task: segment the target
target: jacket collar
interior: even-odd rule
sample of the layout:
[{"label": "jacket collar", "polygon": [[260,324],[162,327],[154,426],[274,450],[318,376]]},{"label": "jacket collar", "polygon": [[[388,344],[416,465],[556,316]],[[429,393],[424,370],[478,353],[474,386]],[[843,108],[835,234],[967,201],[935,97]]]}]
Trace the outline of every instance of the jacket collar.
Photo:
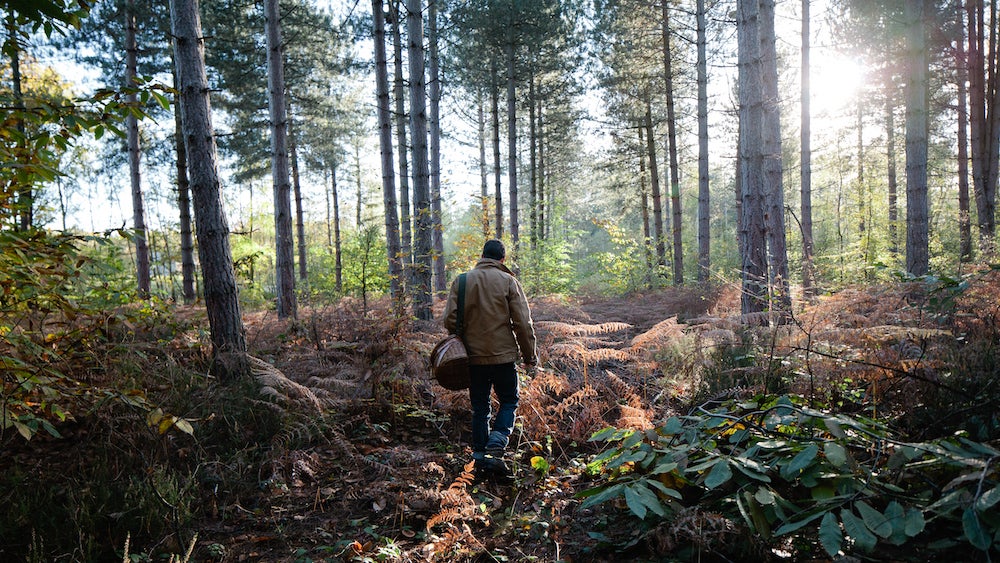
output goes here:
[{"label": "jacket collar", "polygon": [[480,258],[476,264],[475,269],[495,268],[513,276],[513,272],[505,265],[501,261],[493,259],[487,258]]}]

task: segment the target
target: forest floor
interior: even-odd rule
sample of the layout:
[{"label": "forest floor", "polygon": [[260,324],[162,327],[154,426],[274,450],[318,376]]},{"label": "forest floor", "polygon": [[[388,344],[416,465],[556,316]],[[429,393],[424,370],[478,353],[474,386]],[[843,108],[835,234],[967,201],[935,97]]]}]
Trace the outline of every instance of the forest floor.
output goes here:
[{"label": "forest floor", "polygon": [[[26,492],[13,486],[40,486],[37,498],[78,507],[68,517],[75,528],[91,527],[63,557],[37,557],[46,552],[31,523],[27,560],[80,560],[71,553],[95,553],[92,542],[111,541],[121,557],[124,529],[134,534],[131,561],[154,560],[161,554],[182,554],[194,540],[193,561],[699,561],[828,560],[814,539],[761,542],[742,522],[699,507],[697,499],[683,499],[684,508],[670,519],[642,522],[623,498],[582,509],[579,494],[607,480],[587,466],[604,447],[589,438],[604,427],[647,429],[708,402],[790,392],[842,412],[877,413],[910,439],[927,439],[954,431],[978,415],[941,391],[951,369],[978,356],[993,358],[1000,315],[1000,278],[988,271],[969,285],[885,284],[846,289],[799,308],[791,326],[752,334],[742,331],[736,287],[678,288],[617,298],[540,297],[531,300],[542,370],[522,382],[518,422],[509,450],[512,479],[480,478],[472,474],[467,393],[445,390],[430,381],[427,354],[445,332],[438,324],[395,320],[382,303],[366,305],[354,300],[301,310],[298,322],[281,321],[269,312],[247,314],[247,331],[256,377],[246,390],[211,382],[192,372],[204,344],[204,313],[196,308],[174,310],[128,346],[134,357],[109,359],[120,373],[128,359],[152,398],[173,397],[162,404],[192,422],[193,436],[143,418],[126,409],[62,425],[63,439],[42,436],[21,445],[8,443],[0,468],[12,488],[0,500],[9,503]],[[87,498],[94,474],[109,475],[112,482],[134,483],[118,494]],[[127,524],[145,511],[165,517],[134,531]],[[881,556],[902,561],[921,561],[927,557],[890,550]],[[996,419],[996,403],[979,404]],[[995,367],[979,375],[995,381]],[[88,467],[104,464],[103,474]],[[969,346],[982,341],[988,350]]]},{"label": "forest floor", "polygon": [[[320,312],[310,337],[263,351],[286,377],[330,398],[326,390],[336,388],[335,408],[327,413],[337,430],[333,443],[321,443],[282,452],[252,510],[229,510],[231,518],[202,527],[199,544],[222,544],[228,560],[307,561],[332,560],[561,561],[622,560],[631,558],[613,547],[639,540],[639,528],[618,523],[613,511],[576,510],[574,494],[596,484],[584,471],[587,460],[599,450],[587,440],[593,432],[614,424],[647,428],[660,416],[678,411],[695,382],[673,377],[667,389],[649,354],[636,353],[641,346],[682,336],[680,319],[696,319],[710,313],[733,314],[734,295],[690,289],[611,299],[538,298],[531,302],[543,368],[533,380],[523,380],[519,422],[506,458],[514,476],[508,479],[474,475],[468,443],[470,419],[467,392],[448,391],[432,383],[421,361],[435,341],[444,336],[443,329],[428,325],[427,332],[363,337],[356,342],[345,342],[334,335],[353,332],[337,312],[324,321]],[[390,397],[372,398],[357,386],[380,388],[385,372],[406,374],[399,396],[419,397],[420,404],[396,402]],[[282,324],[265,315],[250,322],[251,341],[279,343]],[[379,350],[391,343],[402,344],[402,350]],[[356,392],[361,398],[343,400]]]}]

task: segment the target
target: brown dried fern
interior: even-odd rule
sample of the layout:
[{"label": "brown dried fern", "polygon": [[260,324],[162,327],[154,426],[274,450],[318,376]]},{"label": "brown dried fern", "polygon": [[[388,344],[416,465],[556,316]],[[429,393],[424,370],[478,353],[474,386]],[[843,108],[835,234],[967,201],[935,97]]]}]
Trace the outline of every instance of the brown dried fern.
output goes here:
[{"label": "brown dried fern", "polygon": [[468,492],[467,487],[473,484],[475,479],[474,472],[474,460],[467,463],[460,474],[455,480],[441,495],[440,510],[426,521],[426,529],[430,532],[437,525],[445,523],[450,524],[460,520],[474,519],[480,516],[478,510],[478,505]]}]

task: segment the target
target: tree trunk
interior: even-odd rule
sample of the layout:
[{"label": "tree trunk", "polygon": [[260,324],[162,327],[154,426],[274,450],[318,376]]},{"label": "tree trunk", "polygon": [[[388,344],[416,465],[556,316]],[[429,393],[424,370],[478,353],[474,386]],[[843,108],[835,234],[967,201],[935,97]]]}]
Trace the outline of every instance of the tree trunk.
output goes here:
[{"label": "tree trunk", "polygon": [[510,207],[509,215],[511,239],[513,248],[512,258],[516,258],[519,254],[519,228],[518,205],[517,153],[517,139],[516,106],[514,45],[512,40],[506,46],[507,78],[507,112],[508,146],[509,203]]},{"label": "tree trunk", "polygon": [[288,137],[292,184],[295,207],[295,227],[298,244],[298,266],[299,278],[305,286],[308,276],[307,259],[307,244],[305,236],[304,217],[304,211],[302,203],[302,195],[298,163],[296,131],[294,127],[294,117],[290,116],[288,122]]},{"label": "tree trunk", "polygon": [[[134,113],[129,112],[126,118],[126,131],[132,200],[136,251],[137,286],[138,296],[144,300],[150,296],[150,254],[147,242],[147,231],[145,221],[145,213],[140,172],[140,153],[138,119]],[[134,90],[137,86],[137,59],[138,49],[136,41],[136,21],[134,0],[128,0],[126,7],[126,58],[125,87],[130,90],[126,95],[126,103],[138,105],[138,97]]]},{"label": "tree trunk", "polygon": [[646,264],[644,277],[647,288],[653,289],[653,253],[650,224],[649,207],[649,196],[646,181],[646,155],[645,142],[643,132],[643,127],[638,127],[639,142],[638,146],[639,160],[640,188],[640,197],[641,213],[643,224],[643,252]]},{"label": "tree trunk", "polygon": [[180,102],[180,85],[176,70],[176,61],[175,65],[174,78],[174,88],[179,93],[175,95],[175,135],[176,165],[180,239],[182,270],[182,291],[184,304],[192,304],[196,300],[194,248],[191,221],[191,212],[190,189],[188,174],[187,155],[184,142]]},{"label": "tree trunk", "polygon": [[905,3],[904,16],[907,28],[906,135],[906,223],[907,227],[906,246],[906,272],[918,277],[927,274],[929,265],[928,248],[929,239],[928,224],[927,171],[928,142],[927,77],[926,43],[923,25],[923,17],[925,10],[925,0],[916,0]]},{"label": "tree trunk", "polygon": [[[326,224],[327,238],[326,245],[328,253],[332,255],[333,251],[333,237],[332,212],[330,192],[328,190],[324,189],[326,208]],[[324,186],[326,179],[326,172],[324,172]]]},{"label": "tree trunk", "polygon": [[547,240],[549,233],[549,226],[551,222],[551,217],[547,217],[546,211],[548,207],[546,196],[548,190],[546,174],[545,143],[544,123],[543,114],[543,106],[542,99],[545,95],[540,93],[537,114],[538,124],[537,128],[538,142],[538,208],[540,239]]},{"label": "tree trunk", "polygon": [[760,0],[759,29],[761,44],[761,59],[763,83],[762,128],[761,144],[764,186],[765,224],[769,263],[770,300],[777,324],[785,324],[791,320],[791,300],[788,271],[786,234],[784,216],[784,198],[782,177],[783,173],[780,116],[780,100],[778,80],[774,8],[774,0]]},{"label": "tree trunk", "polygon": [[407,144],[407,118],[404,105],[405,94],[404,90],[403,71],[402,41],[399,27],[401,23],[399,5],[399,0],[392,0],[390,4],[392,11],[392,34],[394,53],[394,94],[395,108],[397,156],[399,165],[399,194],[403,279],[405,283],[412,268],[413,254],[413,247],[412,224],[410,200],[408,155]]},{"label": "tree trunk", "polygon": [[491,56],[491,106],[492,128],[492,138],[494,167],[494,194],[495,216],[495,238],[502,239],[503,235],[503,215],[501,175],[499,116],[499,91],[498,72],[495,57]]},{"label": "tree trunk", "polygon": [[[25,113],[25,108],[22,87],[22,76],[20,70],[20,49],[14,48],[9,51],[11,70],[11,86],[16,118],[16,128],[21,137],[16,143],[19,151],[25,150],[26,129],[24,121]],[[33,227],[34,195],[32,186],[26,182],[21,182],[17,194],[16,216],[14,218],[15,229],[26,231]],[[6,24],[9,40],[15,43],[18,27],[14,13],[8,10]]]},{"label": "tree trunk", "polygon": [[764,182],[761,146],[762,136],[763,71],[761,64],[761,46],[759,28],[759,6],[757,0],[750,0],[737,4],[739,116],[739,183],[741,190],[740,246],[742,253],[742,287],[741,310],[746,324],[763,324],[765,318],[760,314],[767,310],[768,300],[768,281],[765,219],[764,214]]},{"label": "tree trunk", "polygon": [[288,155],[286,106],[279,6],[279,0],[265,0],[265,24],[271,135],[271,157],[274,201],[277,311],[279,319],[297,318],[294,267],[294,255]]},{"label": "tree trunk", "polygon": [[489,202],[488,179],[488,166],[486,158],[486,125],[484,103],[481,89],[477,89],[476,95],[477,97],[477,118],[479,149],[479,163],[481,184],[480,188],[481,216],[482,233],[484,240],[489,238],[490,234],[490,221]]},{"label": "tree trunk", "polygon": [[698,271],[697,278],[699,282],[706,282],[709,278],[711,264],[710,251],[710,202],[709,157],[708,110],[707,83],[708,84],[706,48],[707,44],[706,27],[705,0],[697,0],[696,18],[697,22],[697,45],[698,137],[699,151],[698,164],[699,180],[698,203]]},{"label": "tree trunk", "polygon": [[863,274],[866,280],[870,280],[871,274],[869,266],[872,260],[871,246],[873,237],[868,231],[868,216],[870,212],[868,189],[866,177],[864,131],[864,110],[862,98],[859,96],[856,102],[857,152],[856,156],[857,164],[857,186],[858,232],[858,242],[861,255],[861,263],[864,270]]},{"label": "tree trunk", "polygon": [[429,0],[428,9],[429,81],[428,85],[429,103],[429,123],[430,179],[432,218],[432,234],[434,279],[434,290],[439,295],[444,295],[448,289],[447,285],[443,239],[440,162],[440,144],[441,130],[439,106],[441,95],[441,81],[439,69],[437,14],[438,0]]},{"label": "tree trunk", "polygon": [[398,311],[403,297],[401,283],[402,275],[400,257],[399,221],[397,217],[397,207],[393,158],[387,62],[387,56],[385,44],[385,26],[383,0],[373,0],[376,83],[379,134],[380,144],[386,243],[390,284],[390,296]]},{"label": "tree trunk", "polygon": [[887,88],[887,95],[885,103],[885,116],[887,147],[887,181],[888,203],[889,237],[889,251],[895,257],[899,254],[898,215],[898,184],[895,142],[895,126],[894,97],[890,84]]},{"label": "tree trunk", "polygon": [[331,166],[331,190],[333,202],[333,218],[334,240],[335,266],[335,290],[339,295],[343,290],[342,240],[341,229],[340,208],[337,177],[337,168],[335,164]]},{"label": "tree trunk", "polygon": [[965,42],[965,23],[962,10],[958,8],[956,12],[958,26],[962,33],[956,43],[958,102],[957,108],[958,118],[958,190],[959,212],[960,258],[961,262],[971,262],[972,256],[971,223],[968,160],[968,132],[967,83],[968,71],[965,63],[966,55],[964,46]]},{"label": "tree trunk", "polygon": [[433,227],[430,204],[428,146],[423,39],[423,26],[420,0],[406,0],[410,88],[410,117],[413,151],[412,155],[416,225],[414,272],[414,315],[417,319],[429,321],[433,318],[431,286],[432,250],[431,232]]},{"label": "tree trunk", "polygon": [[537,247],[538,238],[537,233],[538,224],[537,203],[537,144],[536,121],[536,107],[535,102],[536,94],[534,70],[534,61],[532,61],[529,77],[529,92],[528,96],[529,110],[529,191],[528,203],[529,211],[529,230],[530,248],[533,252]]},{"label": "tree trunk", "polygon": [[171,15],[186,151],[190,158],[188,164],[193,195],[199,256],[202,269],[206,309],[216,361],[212,369],[223,378],[232,379],[248,376],[245,333],[241,315],[238,291],[229,242],[229,230],[222,200],[215,138],[212,124],[207,76],[205,70],[203,43],[197,0],[170,0]]},{"label": "tree trunk", "polygon": [[358,233],[363,232],[363,219],[362,212],[364,204],[364,195],[362,178],[363,170],[361,162],[361,145],[356,143],[355,148],[355,175],[357,200],[355,209],[356,213],[355,222],[355,228]]},{"label": "tree trunk", "polygon": [[811,183],[811,138],[810,77],[811,73],[810,52],[811,48],[810,13],[810,0],[802,0],[801,63],[800,117],[801,121],[800,140],[801,145],[800,154],[801,183],[800,188],[800,224],[803,254],[802,263],[802,277],[803,293],[806,298],[815,296],[814,246],[812,218]]},{"label": "tree trunk", "polygon": [[671,54],[669,9],[667,1],[663,1],[661,26],[664,70],[668,137],[667,141],[668,149],[670,176],[670,197],[672,217],[671,223],[673,247],[673,284],[678,285],[683,284],[682,212],[681,207],[679,169],[677,150],[676,119]]},{"label": "tree trunk", "polygon": [[653,205],[653,229],[657,261],[657,265],[662,266],[666,264],[665,251],[665,244],[663,234],[663,220],[662,201],[655,152],[655,143],[650,100],[646,97],[645,126],[647,131],[646,140],[646,148],[648,157]]},{"label": "tree trunk", "polygon": [[[989,94],[996,85],[996,53],[987,64],[985,56],[984,9],[982,0],[968,0],[966,4],[969,26],[968,66],[972,173],[974,195],[976,199],[980,252],[989,257],[995,250],[995,205],[996,184],[989,181],[997,165],[997,157],[993,150],[996,145],[991,141],[993,125],[999,114],[997,105]],[[991,38],[996,33],[991,29]]]}]

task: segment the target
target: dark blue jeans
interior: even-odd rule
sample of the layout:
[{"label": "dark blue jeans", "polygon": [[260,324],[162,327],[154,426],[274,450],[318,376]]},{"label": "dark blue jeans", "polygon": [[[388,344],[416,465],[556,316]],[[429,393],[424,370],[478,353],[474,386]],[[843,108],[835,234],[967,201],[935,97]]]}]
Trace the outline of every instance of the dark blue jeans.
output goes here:
[{"label": "dark blue jeans", "polygon": [[[482,456],[487,449],[502,449],[506,447],[514,425],[516,411],[519,401],[519,384],[515,364],[513,362],[499,365],[470,365],[470,400],[472,408],[472,443],[474,455]],[[491,389],[495,390],[499,403],[499,409],[493,420],[492,432],[489,423],[491,412]]]}]

